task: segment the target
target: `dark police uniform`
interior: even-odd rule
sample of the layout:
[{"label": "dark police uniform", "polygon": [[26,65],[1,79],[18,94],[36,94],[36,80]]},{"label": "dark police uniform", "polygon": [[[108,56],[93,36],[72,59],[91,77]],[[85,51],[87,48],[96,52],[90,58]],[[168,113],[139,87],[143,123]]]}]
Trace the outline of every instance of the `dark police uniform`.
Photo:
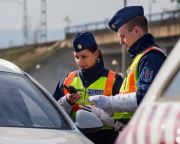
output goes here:
[{"label": "dark police uniform", "polygon": [[[143,56],[140,60],[138,66],[138,78],[136,95],[137,99],[137,102],[139,105],[151,84],[153,80],[157,74],[159,70],[166,58],[165,54],[161,51],[156,50],[152,50],[143,55]],[[153,36],[150,34],[146,34],[137,41],[134,45],[130,47],[129,51],[130,55],[131,58],[135,58],[139,53],[145,51],[147,48],[152,47],[158,47],[154,40]]]}]

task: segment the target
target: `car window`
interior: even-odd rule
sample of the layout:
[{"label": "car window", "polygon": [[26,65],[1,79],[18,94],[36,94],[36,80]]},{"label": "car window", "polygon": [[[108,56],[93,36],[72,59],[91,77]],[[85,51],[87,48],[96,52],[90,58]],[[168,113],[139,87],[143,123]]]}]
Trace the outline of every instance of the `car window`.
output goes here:
[{"label": "car window", "polygon": [[178,70],[175,74],[173,78],[169,83],[164,92],[162,96],[165,98],[167,97],[168,98],[172,97],[175,98],[175,97],[179,99],[180,101],[180,71],[178,68]]},{"label": "car window", "polygon": [[49,128],[62,129],[70,129],[69,123],[68,123],[64,117],[47,98],[44,93],[43,93],[28,79],[27,78],[20,75],[10,74],[4,73],[0,73],[0,126],[8,126],[29,127]]}]

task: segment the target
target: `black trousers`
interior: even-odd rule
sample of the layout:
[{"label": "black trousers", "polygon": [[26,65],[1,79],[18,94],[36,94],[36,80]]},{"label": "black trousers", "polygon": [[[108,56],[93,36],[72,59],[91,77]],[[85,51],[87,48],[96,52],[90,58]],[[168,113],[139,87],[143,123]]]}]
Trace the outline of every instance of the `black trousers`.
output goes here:
[{"label": "black trousers", "polygon": [[118,134],[119,133],[114,131],[114,130],[103,129],[101,130],[96,132],[85,134],[83,134],[93,142],[96,144],[114,144],[115,141]]}]

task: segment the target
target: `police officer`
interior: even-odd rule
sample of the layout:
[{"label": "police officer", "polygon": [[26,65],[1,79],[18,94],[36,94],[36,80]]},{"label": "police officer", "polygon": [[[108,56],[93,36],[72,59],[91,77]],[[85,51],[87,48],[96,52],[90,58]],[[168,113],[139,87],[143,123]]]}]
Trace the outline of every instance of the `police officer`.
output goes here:
[{"label": "police officer", "polygon": [[116,32],[120,40],[120,44],[126,47],[130,55],[132,62],[127,70],[127,72],[124,78],[123,84],[121,85],[120,92],[118,95],[111,97],[105,97],[101,95],[95,96],[89,98],[95,105],[101,108],[119,112],[116,118],[117,119],[126,124],[132,116],[133,113],[141,102],[144,96],[152,82],[166,58],[166,57],[162,50],[158,46],[155,42],[154,38],[148,31],[148,23],[146,18],[144,15],[144,11],[142,6],[130,6],[121,9],[117,11],[111,19],[108,24],[111,29]]},{"label": "police officer", "polygon": [[[84,32],[84,33],[80,33],[75,36],[73,43],[75,61],[79,68],[78,70],[68,73],[64,80],[59,82],[54,92],[54,97],[67,112],[71,114],[70,115],[74,120],[76,111],[79,109],[79,104],[84,105],[89,104],[88,97],[91,97],[93,95],[103,95],[107,96],[112,95],[119,93],[119,88],[123,80],[121,76],[111,70],[105,69],[103,59],[92,32]],[[108,127],[104,126],[104,128],[98,132],[87,135],[86,136],[91,139],[95,143],[100,144],[104,143],[109,144],[114,143],[117,134],[113,131],[112,127]],[[63,86],[63,85],[75,87],[78,92],[77,94],[69,94],[67,90]]]}]

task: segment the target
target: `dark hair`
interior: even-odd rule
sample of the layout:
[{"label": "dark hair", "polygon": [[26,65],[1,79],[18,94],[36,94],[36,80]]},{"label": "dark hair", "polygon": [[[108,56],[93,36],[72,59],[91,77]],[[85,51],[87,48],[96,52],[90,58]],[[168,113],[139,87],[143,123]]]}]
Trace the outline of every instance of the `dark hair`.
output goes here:
[{"label": "dark hair", "polygon": [[98,49],[95,50],[91,49],[86,49],[92,52],[93,53],[97,50],[98,52],[99,50],[99,54],[98,57],[96,61],[98,62],[96,63],[100,63],[104,65],[104,59],[103,61],[102,51],[101,53],[100,49],[96,48]]},{"label": "dark hair", "polygon": [[126,23],[126,25],[129,31],[130,31],[134,28],[132,27],[138,26],[142,28],[145,33],[148,33],[148,22],[145,16],[138,16],[134,18],[133,19]]},{"label": "dark hair", "polygon": [[88,50],[94,53],[98,48],[97,44],[93,44],[93,45],[86,48]]},{"label": "dark hair", "polygon": [[104,62],[102,54],[100,50],[98,48],[99,53],[98,58],[102,63],[104,66]]}]

